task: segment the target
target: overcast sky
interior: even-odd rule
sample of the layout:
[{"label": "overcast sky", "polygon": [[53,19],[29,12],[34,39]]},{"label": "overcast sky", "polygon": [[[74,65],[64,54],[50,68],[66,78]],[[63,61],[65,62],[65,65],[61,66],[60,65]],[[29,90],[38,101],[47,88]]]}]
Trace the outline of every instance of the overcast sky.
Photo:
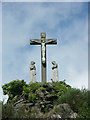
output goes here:
[{"label": "overcast sky", "polygon": [[28,84],[29,82],[29,69],[30,61],[34,60],[36,64],[37,80],[39,83],[41,80],[41,56],[40,46],[31,46],[30,43],[30,39],[40,39],[40,33],[42,32],[46,32],[46,38],[50,39],[51,38],[57,38],[57,45],[48,45],[46,49],[47,49],[47,81],[50,82],[52,77],[52,66],[51,62],[55,60],[58,65],[59,75],[59,80],[61,81],[65,79],[66,79],[66,83],[67,83],[73,87],[80,88],[80,89],[83,87],[88,88],[88,3],[82,2],[77,3],[73,2],[67,2],[61,3],[63,2],[55,3],[57,2],[49,3],[50,2],[43,3],[39,2],[35,3],[27,2],[28,3],[23,2],[17,3],[11,2],[5,3],[6,2],[2,3],[2,56],[2,67],[3,65],[2,74],[2,84],[4,84],[17,79],[24,79]]}]

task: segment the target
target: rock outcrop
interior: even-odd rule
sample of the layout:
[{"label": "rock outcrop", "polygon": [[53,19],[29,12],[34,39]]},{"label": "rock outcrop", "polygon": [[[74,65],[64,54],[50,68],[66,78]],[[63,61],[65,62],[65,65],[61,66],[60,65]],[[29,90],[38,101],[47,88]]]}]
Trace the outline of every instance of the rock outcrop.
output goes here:
[{"label": "rock outcrop", "polygon": [[54,108],[49,114],[47,117],[48,119],[53,118],[65,118],[63,119],[68,118],[76,118],[77,117],[77,113],[73,112],[73,111],[67,103],[63,103],[65,104],[59,104],[61,105],[54,106]]},{"label": "rock outcrop", "polygon": [[[27,99],[26,99],[24,95],[18,96],[17,95],[17,99],[13,102],[12,109],[13,107],[13,112],[14,116],[18,117],[16,118],[21,118],[19,117],[24,118],[47,118],[48,120],[54,118],[77,118],[77,113],[76,113],[70,108],[69,104],[65,103],[64,104],[54,105],[53,103],[56,99],[57,101],[57,94],[52,85],[53,84],[46,85],[48,84],[43,84],[45,85],[40,85],[44,88],[43,89],[41,88],[36,90],[36,91],[38,94],[38,98],[34,101],[30,101]],[[31,92],[30,94],[32,94]]]}]

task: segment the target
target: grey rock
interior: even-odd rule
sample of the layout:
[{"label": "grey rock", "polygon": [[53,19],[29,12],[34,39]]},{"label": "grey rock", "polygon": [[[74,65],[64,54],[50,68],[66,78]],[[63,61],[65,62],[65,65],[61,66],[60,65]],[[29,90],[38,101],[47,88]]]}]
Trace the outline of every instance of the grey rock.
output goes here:
[{"label": "grey rock", "polygon": [[45,103],[46,105],[52,103],[51,101],[45,101]]},{"label": "grey rock", "polygon": [[51,108],[53,108],[53,105],[51,104],[46,105]]},{"label": "grey rock", "polygon": [[23,102],[25,100],[22,99],[18,100],[18,101],[14,103],[14,106],[18,105],[18,104]]},{"label": "grey rock", "polygon": [[45,96],[49,94],[49,92],[45,91],[44,96],[45,94]]},{"label": "grey rock", "polygon": [[40,108],[40,104],[39,103],[35,103],[35,106],[38,108]]},{"label": "grey rock", "polygon": [[43,112],[42,114],[41,109],[37,108],[39,107],[34,106],[31,108],[30,117],[31,118],[42,118],[43,116]]},{"label": "grey rock", "polygon": [[74,112],[67,103],[63,103],[65,104],[59,104],[61,105],[54,106],[54,108],[49,115],[48,118],[65,118],[63,119],[70,118],[77,118],[77,113]]},{"label": "grey rock", "polygon": [[44,96],[44,94],[41,89],[38,89],[37,91],[40,98],[43,98]]}]

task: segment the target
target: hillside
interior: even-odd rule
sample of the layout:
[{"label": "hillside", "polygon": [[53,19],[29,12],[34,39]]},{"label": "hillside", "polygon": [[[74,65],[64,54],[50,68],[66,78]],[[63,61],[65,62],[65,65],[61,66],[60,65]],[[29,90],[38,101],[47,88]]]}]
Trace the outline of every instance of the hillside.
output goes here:
[{"label": "hillside", "polygon": [[46,119],[55,118],[90,118],[90,108],[88,104],[88,97],[89,91],[88,91],[85,89],[80,90],[78,89],[73,88],[65,83],[65,81],[56,82],[48,83],[32,83],[28,85],[24,80],[16,80],[2,86],[4,95],[7,94],[8,94],[9,98],[7,102],[2,108],[3,112],[2,111],[3,118],[48,118]]}]

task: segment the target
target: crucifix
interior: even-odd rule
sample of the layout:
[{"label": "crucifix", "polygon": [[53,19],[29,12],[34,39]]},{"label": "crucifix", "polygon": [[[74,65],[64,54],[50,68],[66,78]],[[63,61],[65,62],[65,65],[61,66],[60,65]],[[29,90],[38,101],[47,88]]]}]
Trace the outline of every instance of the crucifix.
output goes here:
[{"label": "crucifix", "polygon": [[30,45],[41,45],[41,64],[42,78],[42,82],[46,82],[47,81],[46,72],[46,45],[53,44],[57,44],[57,40],[55,39],[46,39],[46,33],[43,33],[42,31],[41,35],[41,39],[31,39],[30,41]]}]

